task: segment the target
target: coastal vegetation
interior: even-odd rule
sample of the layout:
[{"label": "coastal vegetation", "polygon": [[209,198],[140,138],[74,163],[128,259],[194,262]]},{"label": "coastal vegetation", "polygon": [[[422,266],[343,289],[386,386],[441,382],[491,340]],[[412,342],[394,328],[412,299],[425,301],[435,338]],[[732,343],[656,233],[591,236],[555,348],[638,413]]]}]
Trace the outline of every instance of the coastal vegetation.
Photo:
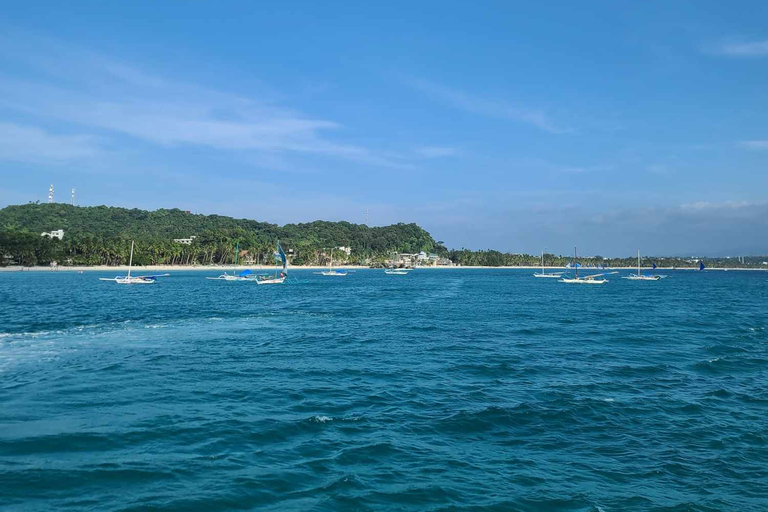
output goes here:
[{"label": "coastal vegetation", "polygon": [[[394,253],[430,253],[460,266],[538,266],[540,255],[505,253],[494,250],[449,250],[422,228],[413,223],[376,227],[345,222],[316,222],[280,225],[216,215],[200,215],[176,209],[144,210],[102,206],[81,207],[58,203],[48,204],[31,203],[0,208],[0,265],[48,265],[55,262],[61,265],[125,265],[128,261],[131,240],[135,240],[139,248],[134,257],[135,265],[185,265],[232,264],[236,260],[235,247],[239,248],[237,260],[248,264],[271,263],[275,242],[278,238],[294,265],[326,265],[332,253],[337,264],[384,265]],[[709,268],[736,267],[766,269],[765,257],[748,257],[742,262],[734,258],[703,258]],[[637,264],[635,257],[613,258],[579,257],[582,267],[631,267]],[[695,266],[697,259],[670,257],[643,257],[642,266],[679,267]],[[546,266],[564,266],[570,261],[569,257],[545,254]],[[65,230],[63,240],[40,235],[58,229]]]},{"label": "coastal vegetation", "polygon": [[[309,223],[279,225],[217,215],[201,215],[174,209],[150,211],[103,206],[81,207],[58,203],[7,206],[0,210],[0,256],[5,264],[46,265],[54,261],[67,265],[119,265],[128,263],[130,240],[135,240],[140,249],[134,256],[136,265],[162,264],[177,265],[206,264],[232,264],[235,259],[235,246],[239,247],[238,261],[271,263],[276,240],[280,240],[282,246],[291,257],[293,265],[325,264],[333,250],[334,261],[350,264],[381,264],[394,252],[417,253],[421,251],[444,254],[448,252],[417,224],[400,224],[378,227],[341,222],[316,221]],[[43,237],[40,233],[63,229],[65,234],[62,240]],[[340,247],[349,248],[349,254],[345,251]],[[192,243],[177,242],[185,239]]]}]

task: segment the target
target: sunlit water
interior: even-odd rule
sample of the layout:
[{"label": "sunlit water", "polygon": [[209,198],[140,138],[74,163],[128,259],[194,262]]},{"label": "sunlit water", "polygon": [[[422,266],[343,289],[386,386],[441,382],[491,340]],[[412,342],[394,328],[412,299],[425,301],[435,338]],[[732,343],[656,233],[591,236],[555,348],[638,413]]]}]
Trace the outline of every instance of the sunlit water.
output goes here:
[{"label": "sunlit water", "polygon": [[249,510],[552,511],[768,510],[768,273],[670,271],[671,278],[657,282],[631,282],[614,277],[604,286],[579,286],[532,278],[530,270],[418,270],[406,276],[387,276],[381,271],[360,271],[338,279],[295,270],[296,281],[280,286],[205,280],[203,272],[179,272],[150,286],[123,286],[97,280],[95,273],[0,273],[0,509],[8,511],[67,510]]}]

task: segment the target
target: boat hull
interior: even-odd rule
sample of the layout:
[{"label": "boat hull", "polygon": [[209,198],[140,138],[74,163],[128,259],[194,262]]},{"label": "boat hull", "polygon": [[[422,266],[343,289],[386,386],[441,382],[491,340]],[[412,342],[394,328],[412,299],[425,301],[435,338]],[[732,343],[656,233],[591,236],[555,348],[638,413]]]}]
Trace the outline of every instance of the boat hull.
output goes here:
[{"label": "boat hull", "polygon": [[606,279],[575,279],[565,278],[558,281],[560,282],[574,284],[603,284],[609,281]]},{"label": "boat hull", "polygon": [[285,280],[285,277],[281,277],[279,278],[274,278],[258,280],[257,283],[260,285],[279,284],[283,284]]},{"label": "boat hull", "polygon": [[126,278],[124,279],[114,279],[119,284],[152,284],[156,281],[153,279],[131,278]]}]

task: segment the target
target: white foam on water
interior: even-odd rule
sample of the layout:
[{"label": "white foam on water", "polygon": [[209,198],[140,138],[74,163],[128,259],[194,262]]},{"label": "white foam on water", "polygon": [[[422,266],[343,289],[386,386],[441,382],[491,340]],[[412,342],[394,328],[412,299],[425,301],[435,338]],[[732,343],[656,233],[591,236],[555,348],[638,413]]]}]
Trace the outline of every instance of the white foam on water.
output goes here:
[{"label": "white foam on water", "polygon": [[328,416],[323,415],[319,415],[314,417],[313,416],[312,420],[320,423],[325,423],[333,420],[333,418]]}]

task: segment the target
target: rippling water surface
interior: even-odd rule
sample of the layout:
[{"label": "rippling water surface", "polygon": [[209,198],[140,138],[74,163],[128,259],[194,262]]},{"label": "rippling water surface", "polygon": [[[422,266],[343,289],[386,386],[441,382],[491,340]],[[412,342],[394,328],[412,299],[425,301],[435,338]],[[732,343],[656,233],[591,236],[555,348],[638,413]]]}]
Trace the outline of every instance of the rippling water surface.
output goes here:
[{"label": "rippling water surface", "polygon": [[657,282],[631,282],[615,277],[604,286],[576,286],[532,278],[529,270],[418,270],[407,276],[385,276],[382,271],[360,271],[343,278],[324,278],[303,270],[292,273],[299,281],[280,286],[205,280],[202,272],[178,272],[152,286],[124,286],[96,280],[95,273],[0,273],[0,509],[12,511],[63,510],[302,510],[499,511],[768,510],[768,274],[755,272],[670,272],[671,278]]}]

